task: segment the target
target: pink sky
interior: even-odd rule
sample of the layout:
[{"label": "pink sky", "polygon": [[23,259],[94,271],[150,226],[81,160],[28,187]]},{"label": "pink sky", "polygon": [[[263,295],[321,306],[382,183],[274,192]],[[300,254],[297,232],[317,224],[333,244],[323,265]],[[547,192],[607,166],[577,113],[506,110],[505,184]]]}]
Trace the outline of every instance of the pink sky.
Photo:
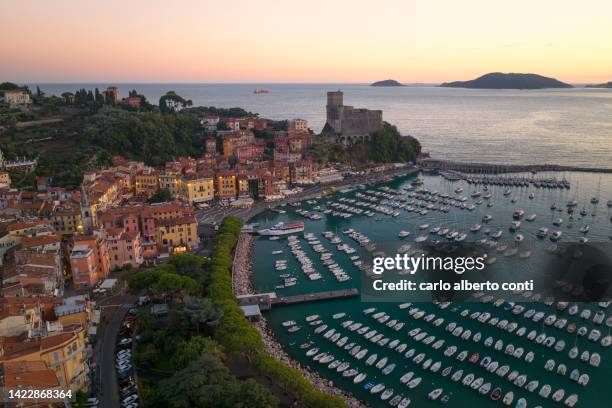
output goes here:
[{"label": "pink sky", "polygon": [[303,1],[285,0],[168,1],[110,0],[95,2],[76,0],[32,1],[1,1],[0,81],[31,82],[364,82],[390,78],[409,83],[469,79],[491,71],[532,72],[555,77],[569,83],[612,81],[612,23],[612,1],[595,0],[579,5],[572,1],[522,0],[503,3],[486,0],[447,1],[395,0],[370,1],[318,0]]}]

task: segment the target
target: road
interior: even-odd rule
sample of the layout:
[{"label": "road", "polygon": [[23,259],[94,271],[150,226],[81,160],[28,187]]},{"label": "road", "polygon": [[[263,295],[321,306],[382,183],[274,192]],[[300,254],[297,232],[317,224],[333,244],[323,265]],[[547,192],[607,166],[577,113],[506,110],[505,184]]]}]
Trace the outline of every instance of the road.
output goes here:
[{"label": "road", "polygon": [[[98,362],[97,380],[99,387],[99,392],[100,406],[106,408],[120,408],[119,396],[115,366],[115,347],[117,336],[121,327],[121,324],[126,313],[133,305],[137,296],[125,295],[113,297],[113,303],[116,307],[109,305],[104,305],[103,308],[112,308],[112,318],[108,324],[104,327],[103,337],[99,338],[94,351],[95,355],[94,361]],[[109,314],[108,310],[103,313],[107,318]]]}]

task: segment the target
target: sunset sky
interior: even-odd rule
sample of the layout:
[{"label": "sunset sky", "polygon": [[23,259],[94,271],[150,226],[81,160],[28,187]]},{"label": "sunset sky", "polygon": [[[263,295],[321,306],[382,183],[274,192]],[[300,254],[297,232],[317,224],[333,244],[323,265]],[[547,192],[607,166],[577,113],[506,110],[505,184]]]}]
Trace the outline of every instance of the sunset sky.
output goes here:
[{"label": "sunset sky", "polygon": [[503,2],[487,0],[385,0],[373,1],[351,0],[225,0],[221,1],[199,0],[95,0],[4,1],[0,2],[0,81],[29,82],[365,82],[389,78],[409,83],[419,82],[436,83],[444,81],[469,79],[491,71],[538,73],[574,83],[612,81],[612,1],[518,0]]}]

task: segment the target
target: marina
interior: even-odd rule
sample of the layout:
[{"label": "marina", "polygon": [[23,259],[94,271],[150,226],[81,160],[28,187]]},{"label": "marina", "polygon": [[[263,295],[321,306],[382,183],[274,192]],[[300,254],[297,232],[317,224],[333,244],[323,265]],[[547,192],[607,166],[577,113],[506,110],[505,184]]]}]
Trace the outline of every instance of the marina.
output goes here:
[{"label": "marina", "polygon": [[[476,293],[471,302],[398,304],[394,302],[362,303],[357,295],[306,303],[292,303],[266,312],[266,318],[286,352],[294,359],[371,406],[431,406],[457,403],[473,396],[474,404],[485,407],[501,404],[523,406],[587,406],[598,397],[598,388],[604,387],[611,372],[610,331],[612,320],[607,303],[551,303],[533,293],[521,293],[524,302],[513,302]],[[299,219],[304,221],[304,232],[272,241],[267,237],[255,237],[254,284],[259,292],[276,292],[279,297],[304,296],[331,291],[359,288],[361,253],[368,249],[375,251],[378,242],[396,242],[398,254],[419,238],[477,242],[486,240],[485,246],[497,243],[487,251],[496,253],[497,264],[520,269],[527,275],[553,245],[548,235],[563,231],[560,242],[577,241],[586,235],[594,242],[610,242],[610,210],[606,203],[612,193],[597,187],[612,185],[593,176],[569,174],[556,176],[569,181],[571,188],[538,188],[534,186],[475,185],[464,180],[451,182],[438,175],[424,174],[417,179],[405,178],[376,186],[360,187],[293,206],[282,207],[285,213],[268,211],[252,220],[266,227]],[[576,227],[554,226],[556,218],[570,218],[567,208],[587,208],[586,217],[573,212]],[[278,288],[281,273],[295,278],[295,285]],[[287,244],[299,243],[300,258],[287,254]],[[322,277],[312,281],[303,270],[304,265]],[[296,211],[320,214],[321,219],[305,219]],[[286,269],[276,271],[274,265],[280,256]],[[596,195],[602,198],[598,204],[591,204],[591,198]],[[513,221],[522,221],[514,231],[509,230]],[[556,203],[563,211],[551,210],[552,203]],[[349,279],[337,280],[338,271]],[[511,256],[513,249],[525,257]],[[400,239],[400,231],[411,233]],[[296,322],[286,328],[282,322]],[[582,225],[591,226],[586,233]],[[272,258],[269,254],[283,250]],[[307,355],[315,347],[316,354]]]}]

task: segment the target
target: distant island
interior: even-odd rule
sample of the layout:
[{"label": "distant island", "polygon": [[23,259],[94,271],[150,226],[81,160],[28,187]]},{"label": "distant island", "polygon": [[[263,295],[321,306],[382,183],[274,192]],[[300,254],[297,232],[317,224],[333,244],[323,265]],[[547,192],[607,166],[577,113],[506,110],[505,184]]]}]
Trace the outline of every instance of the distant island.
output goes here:
[{"label": "distant island", "polygon": [[612,88],[612,82],[608,82],[606,83],[596,84],[586,85],[587,88]]},{"label": "distant island", "polygon": [[400,87],[404,86],[404,85],[395,80],[391,79],[387,79],[387,80],[378,81],[371,84],[370,86],[381,87]]},{"label": "distant island", "polygon": [[503,73],[497,72],[495,73],[489,73],[473,80],[463,81],[447,82],[440,85],[442,87],[468,88],[481,89],[533,89],[556,88],[572,88],[573,86],[555,79],[535,74],[509,73]]}]

